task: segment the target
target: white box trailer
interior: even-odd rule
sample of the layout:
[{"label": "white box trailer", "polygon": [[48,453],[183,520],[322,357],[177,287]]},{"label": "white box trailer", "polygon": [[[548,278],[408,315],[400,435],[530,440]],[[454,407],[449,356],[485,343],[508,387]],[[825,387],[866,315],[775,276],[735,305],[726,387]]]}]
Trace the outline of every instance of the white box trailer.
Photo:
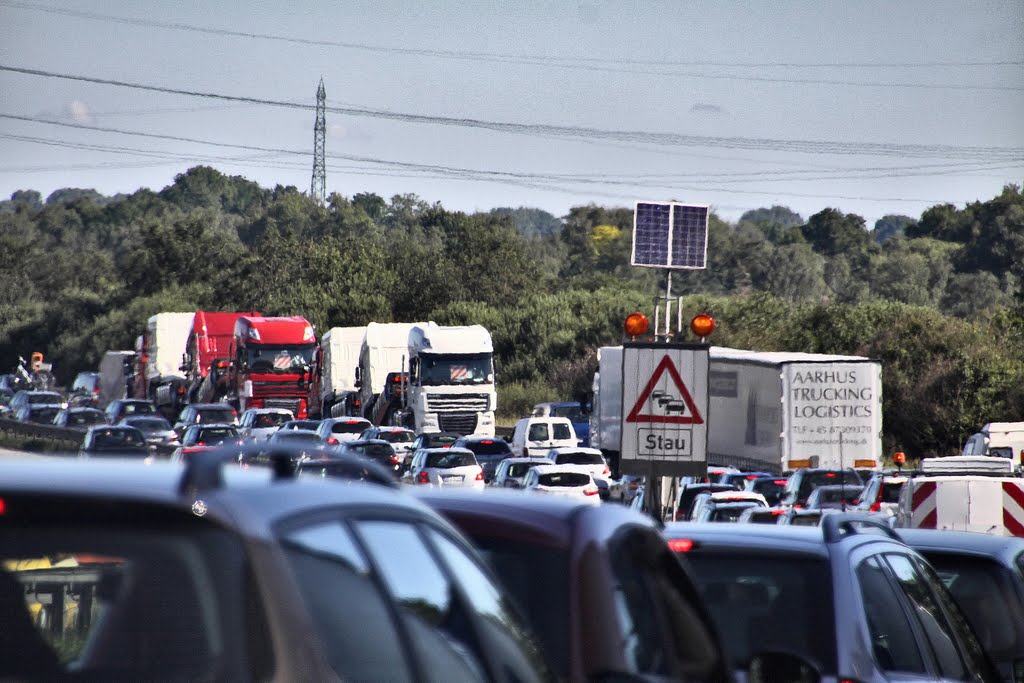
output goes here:
[{"label": "white box trailer", "polygon": [[709,378],[708,462],[747,468],[761,468],[775,472],[810,467],[837,469],[851,467],[873,469],[881,465],[882,391],[880,363],[864,357],[824,354],[777,352],[760,352],[711,346]]},{"label": "white box trailer", "polygon": [[356,369],[359,365],[359,356],[367,328],[363,326],[357,327],[340,327],[332,328],[323,335],[320,345],[322,351],[321,370],[321,404],[325,406],[339,403],[345,400],[348,395],[357,390],[355,381]]},{"label": "white box trailer", "polygon": [[408,365],[409,348],[408,346],[409,334],[416,323],[371,323],[367,325],[364,338],[360,348],[358,368],[358,382],[360,402],[365,417],[371,417],[374,399],[382,393],[389,373],[403,372]]},{"label": "white box trailer", "polygon": [[[881,462],[881,420],[882,392],[880,363],[864,357],[821,354],[752,351],[712,346],[709,355],[708,463],[777,472],[807,467],[838,468],[843,467],[878,468]],[[622,347],[603,347],[598,352],[599,368],[594,380],[591,419],[591,444],[616,461],[620,437],[622,382]]]},{"label": "white box trailer", "polygon": [[106,351],[99,364],[98,407],[103,409],[114,400],[128,398],[128,386],[131,380],[132,362],[135,355],[134,351]]},{"label": "white box trailer", "polygon": [[166,312],[153,315],[147,322],[146,349],[147,356],[146,371],[147,380],[160,383],[173,379],[185,380],[185,375],[181,368],[186,350],[188,339],[193,327],[194,312]]}]

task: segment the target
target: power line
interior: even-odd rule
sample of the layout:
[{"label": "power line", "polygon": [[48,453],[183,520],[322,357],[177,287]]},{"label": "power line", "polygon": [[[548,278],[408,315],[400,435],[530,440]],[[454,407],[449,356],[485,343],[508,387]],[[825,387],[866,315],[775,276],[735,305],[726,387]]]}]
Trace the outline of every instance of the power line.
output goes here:
[{"label": "power line", "polygon": [[[655,60],[567,56],[401,47],[342,41],[317,39],[279,34],[215,28],[186,23],[137,18],[56,7],[14,0],[0,0],[0,5],[26,10],[125,25],[183,31],[218,36],[276,41],[308,46],[340,48],[378,53],[433,57],[460,60],[500,62],[572,68],[583,65],[620,64],[637,66],[685,67],[768,68],[922,68],[1017,66],[1024,65],[1024,60],[986,60],[879,62],[862,61],[830,62],[677,60]],[[697,74],[694,77],[720,77],[715,75]],[[664,75],[680,75],[669,72],[652,72]]]},{"label": "power line", "polygon": [[[703,136],[658,132],[600,129],[589,127],[534,123],[523,123],[397,112],[357,107],[326,107],[331,113],[410,123],[418,123],[462,127],[533,136],[546,136],[647,143],[669,146],[690,146],[819,154],[980,159],[987,161],[1006,161],[1024,155],[1024,148],[1015,147],[932,145],[863,142],[849,143],[834,141],[790,140],[720,136]],[[314,106],[296,102],[192,90],[4,65],[0,65],[0,70],[34,76],[93,83],[161,93],[248,103],[292,109],[311,110]]]}]

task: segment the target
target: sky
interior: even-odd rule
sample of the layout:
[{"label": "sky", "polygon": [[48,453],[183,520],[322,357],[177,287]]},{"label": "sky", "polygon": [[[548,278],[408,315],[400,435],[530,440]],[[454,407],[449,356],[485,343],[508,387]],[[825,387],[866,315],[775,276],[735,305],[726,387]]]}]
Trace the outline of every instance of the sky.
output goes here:
[{"label": "sky", "polygon": [[728,221],[753,208],[782,204],[807,217],[829,206],[874,220],[891,213],[918,217],[929,205],[990,200],[1006,184],[1024,181],[1024,2],[975,0],[641,1],[492,0],[413,2],[394,0],[312,0],[296,8],[280,2],[113,0],[101,3],[0,0],[0,199],[19,189],[93,188],[106,195],[165,187],[192,165],[205,164],[271,188],[277,184],[311,188],[315,91],[322,77],[327,92],[327,193],[415,194],[450,209],[471,211],[531,205],[562,216],[575,205],[631,206],[637,200],[672,200],[710,205]]}]

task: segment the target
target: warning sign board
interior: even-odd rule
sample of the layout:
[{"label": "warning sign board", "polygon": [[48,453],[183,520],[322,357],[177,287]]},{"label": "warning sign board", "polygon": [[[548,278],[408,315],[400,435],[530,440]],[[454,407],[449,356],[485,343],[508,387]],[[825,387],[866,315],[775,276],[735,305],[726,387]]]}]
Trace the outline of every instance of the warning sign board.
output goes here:
[{"label": "warning sign board", "polygon": [[621,428],[620,467],[622,472],[645,475],[680,476],[705,474],[706,468],[708,389],[708,347],[704,345],[686,345],[658,343],[634,343],[623,346],[623,415]]}]

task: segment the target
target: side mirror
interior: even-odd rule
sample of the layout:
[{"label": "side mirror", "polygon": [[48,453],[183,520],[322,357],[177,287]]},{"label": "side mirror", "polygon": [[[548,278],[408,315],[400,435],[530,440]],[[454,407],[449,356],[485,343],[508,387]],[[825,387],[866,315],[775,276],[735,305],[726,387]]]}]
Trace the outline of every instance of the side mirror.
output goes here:
[{"label": "side mirror", "polygon": [[763,652],[752,657],[749,664],[747,680],[751,683],[775,683],[779,681],[788,681],[794,683],[819,683],[821,679],[821,674],[811,662],[799,655],[787,652]]}]

